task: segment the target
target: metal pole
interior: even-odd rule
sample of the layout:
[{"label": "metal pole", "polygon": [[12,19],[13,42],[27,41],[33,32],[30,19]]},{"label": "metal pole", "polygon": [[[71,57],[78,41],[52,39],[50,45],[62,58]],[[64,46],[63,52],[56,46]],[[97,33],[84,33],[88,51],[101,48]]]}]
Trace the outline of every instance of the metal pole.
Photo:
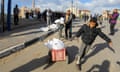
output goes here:
[{"label": "metal pole", "polygon": [[8,4],[7,15],[7,30],[10,31],[11,29],[11,0],[8,0]]},{"label": "metal pole", "polygon": [[32,0],[32,7],[34,11],[35,8],[35,0]]},{"label": "metal pole", "polygon": [[77,0],[76,1],[76,18],[77,16],[77,10],[78,12],[77,7]]},{"label": "metal pole", "polygon": [[73,12],[73,0],[72,1],[72,14]]},{"label": "metal pole", "polygon": [[4,0],[1,0],[1,19],[2,29],[3,33],[5,31],[4,18]]}]

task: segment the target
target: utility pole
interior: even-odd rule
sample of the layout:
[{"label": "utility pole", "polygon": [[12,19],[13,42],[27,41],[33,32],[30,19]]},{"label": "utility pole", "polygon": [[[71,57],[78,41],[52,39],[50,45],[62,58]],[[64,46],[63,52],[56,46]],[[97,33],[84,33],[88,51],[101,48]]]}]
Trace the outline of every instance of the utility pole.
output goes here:
[{"label": "utility pole", "polygon": [[34,18],[35,10],[35,0],[32,0],[32,8],[33,16]]},{"label": "utility pole", "polygon": [[32,0],[32,8],[35,9],[35,0]]},{"label": "utility pole", "polygon": [[4,0],[1,0],[1,18],[2,30],[4,33],[5,29],[4,18]]},{"label": "utility pole", "polygon": [[7,16],[7,30],[10,31],[11,29],[11,0],[8,0],[8,6],[7,13],[8,11]]},{"label": "utility pole", "polygon": [[77,1],[79,0],[76,0],[76,17],[78,14],[78,4]]},{"label": "utility pole", "polygon": [[73,0],[71,2],[72,14],[73,12]]}]

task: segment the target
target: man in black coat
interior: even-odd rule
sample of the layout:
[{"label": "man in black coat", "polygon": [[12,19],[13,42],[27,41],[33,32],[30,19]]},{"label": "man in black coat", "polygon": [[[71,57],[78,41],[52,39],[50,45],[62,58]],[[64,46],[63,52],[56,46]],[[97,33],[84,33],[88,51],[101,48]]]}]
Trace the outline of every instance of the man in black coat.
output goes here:
[{"label": "man in black coat", "polygon": [[[72,36],[72,12],[71,14],[70,10],[67,10],[65,18],[65,35],[66,39],[70,39]],[[69,30],[69,34],[68,32]]]},{"label": "man in black coat", "polygon": [[18,25],[19,19],[19,11],[17,3],[14,9],[13,8],[14,18],[14,24],[17,25]]}]

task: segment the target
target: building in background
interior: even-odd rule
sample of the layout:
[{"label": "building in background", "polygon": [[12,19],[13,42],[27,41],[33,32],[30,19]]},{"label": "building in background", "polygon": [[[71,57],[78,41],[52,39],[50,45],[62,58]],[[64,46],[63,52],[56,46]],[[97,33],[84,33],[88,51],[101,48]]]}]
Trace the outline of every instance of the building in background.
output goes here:
[{"label": "building in background", "polygon": [[79,15],[79,9],[75,7],[71,7],[67,9],[66,10],[66,11],[69,10],[74,14],[75,14],[76,17],[80,16]]},{"label": "building in background", "polygon": [[91,14],[90,10],[80,10],[80,14],[82,15],[86,14],[86,15],[90,16]]},{"label": "building in background", "polygon": [[107,10],[103,10],[102,14],[103,18],[103,20],[104,20],[108,19],[108,15],[113,13],[111,12],[113,11]]},{"label": "building in background", "polygon": [[66,11],[69,10],[74,14],[75,14],[76,17],[79,17],[84,15],[85,14],[89,16],[91,15],[91,11],[89,10],[81,10],[75,7],[71,7],[67,9],[66,10]]},{"label": "building in background", "polygon": [[118,9],[118,13],[120,14],[120,9]]},{"label": "building in background", "polygon": [[25,15],[26,11],[30,10],[26,7],[21,7],[19,11],[19,17],[21,18],[25,18]]},{"label": "building in background", "polygon": [[25,7],[21,7],[20,10],[19,17],[21,18],[25,18],[26,11],[27,12],[30,14],[32,11],[34,15],[37,15],[38,12],[40,12],[40,8],[33,8],[35,9],[31,8],[33,9]]}]

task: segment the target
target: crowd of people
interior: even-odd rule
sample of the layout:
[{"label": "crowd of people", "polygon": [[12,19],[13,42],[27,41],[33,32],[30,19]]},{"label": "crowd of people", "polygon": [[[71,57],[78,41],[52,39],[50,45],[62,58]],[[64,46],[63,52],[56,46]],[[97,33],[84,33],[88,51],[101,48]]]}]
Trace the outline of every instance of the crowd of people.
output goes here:
[{"label": "crowd of people", "polygon": [[[105,33],[101,31],[101,27],[98,27],[100,23],[101,25],[103,20],[101,15],[90,17],[90,20],[88,21],[89,22],[83,25],[82,26],[78,31],[75,36],[72,36],[72,20],[74,19],[71,12],[69,11],[71,10],[67,10],[65,17],[65,21],[64,25],[65,29],[64,34],[65,32],[65,39],[67,40],[71,40],[75,39],[79,40],[78,39],[81,35],[81,40],[82,42],[77,54],[76,59],[76,64],[81,71],[81,65],[82,65],[81,63],[87,53],[88,53],[89,49],[91,49],[92,45],[94,42],[97,36],[99,36],[108,43],[110,48],[112,48],[112,41]],[[114,28],[117,22],[117,21],[119,14],[117,11],[117,9],[114,9],[112,14],[110,15],[109,15],[110,31],[110,35],[114,35],[115,31]]]},{"label": "crowd of people", "polygon": [[[93,16],[83,15],[83,19],[85,22],[88,21],[88,24],[84,24],[78,31],[75,36],[72,36],[72,20],[76,18],[75,17],[70,10],[66,10],[68,11],[65,13],[58,14],[58,18],[57,15],[49,9],[45,10],[41,15],[39,11],[37,14],[37,17],[38,19],[42,17],[43,17],[43,18],[46,22],[47,26],[48,26],[53,22],[54,22],[55,19],[62,17],[64,17],[65,21],[64,19],[64,23],[61,28],[62,28],[61,31],[64,27],[65,28],[65,32],[64,30],[65,35],[65,39],[68,40],[78,39],[81,35],[81,38],[82,42],[80,47],[78,51],[78,53],[76,57],[76,62],[77,66],[81,69],[81,61],[87,53],[91,47],[91,46],[96,38],[98,36],[99,36],[103,39],[108,43],[111,48],[112,46],[112,41],[106,34],[101,31],[101,27],[100,29],[98,26],[100,23],[101,25],[103,20],[102,15],[97,15]],[[108,14],[110,27],[110,35],[114,35],[115,33],[115,28],[114,30],[116,23],[117,25],[117,21],[119,14],[117,10],[118,9],[114,9],[112,14]],[[16,7],[14,9],[14,24],[17,25],[18,25],[18,21],[19,21],[18,17],[19,9],[18,11],[18,7],[16,4]],[[30,13],[26,12],[26,18],[29,18],[29,14],[32,18],[33,16],[33,12]],[[57,18],[55,18],[56,16]]]},{"label": "crowd of people", "polygon": [[[102,39],[103,39],[110,45],[108,46],[112,48],[112,40],[106,35],[101,31],[101,28],[97,27],[99,24],[103,24],[102,23],[101,15],[99,16],[97,16],[91,17],[88,23],[89,24],[85,24],[81,27],[73,38],[77,37],[78,39],[81,35],[81,38],[82,42],[80,48],[76,57],[77,59],[76,58],[76,63],[80,70],[81,70],[81,60],[85,58],[84,57],[87,53],[91,47],[91,46],[96,38],[98,34]],[[109,15],[109,21],[110,27],[110,31],[109,35],[114,35],[115,33],[115,29],[114,29],[117,22],[117,21],[119,14],[117,10],[118,9],[114,9],[112,14]],[[98,22],[99,20],[99,23]]]}]

